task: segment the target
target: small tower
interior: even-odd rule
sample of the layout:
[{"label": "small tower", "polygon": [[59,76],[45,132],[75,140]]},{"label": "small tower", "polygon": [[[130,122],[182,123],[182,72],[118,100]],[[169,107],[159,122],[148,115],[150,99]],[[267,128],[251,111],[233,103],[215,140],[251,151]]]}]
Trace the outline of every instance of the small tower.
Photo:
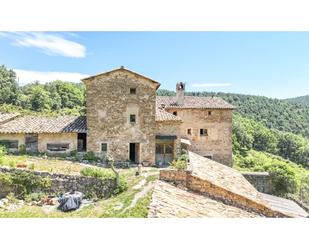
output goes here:
[{"label": "small tower", "polygon": [[176,104],[179,105],[184,105],[184,99],[185,87],[185,83],[181,82],[180,82],[176,84]]}]

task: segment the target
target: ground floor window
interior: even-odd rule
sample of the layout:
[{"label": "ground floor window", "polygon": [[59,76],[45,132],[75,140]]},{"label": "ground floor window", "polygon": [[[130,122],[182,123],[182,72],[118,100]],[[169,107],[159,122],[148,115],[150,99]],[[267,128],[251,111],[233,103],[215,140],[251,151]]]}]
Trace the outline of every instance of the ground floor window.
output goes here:
[{"label": "ground floor window", "polygon": [[18,149],[18,140],[0,140],[0,145],[4,146],[8,149]]},{"label": "ground floor window", "polygon": [[69,143],[48,143],[47,146],[47,150],[52,151],[56,151],[58,152],[65,151],[69,150]]},{"label": "ground floor window", "polygon": [[208,136],[208,130],[206,129],[200,129],[200,135],[203,136]]},{"label": "ground floor window", "polygon": [[107,153],[107,143],[101,143],[101,152]]}]

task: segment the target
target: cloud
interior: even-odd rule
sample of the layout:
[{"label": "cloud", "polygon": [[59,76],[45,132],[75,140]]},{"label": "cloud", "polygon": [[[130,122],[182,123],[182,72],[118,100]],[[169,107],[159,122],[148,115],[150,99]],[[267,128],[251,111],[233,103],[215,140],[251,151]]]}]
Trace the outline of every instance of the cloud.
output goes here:
[{"label": "cloud", "polygon": [[191,86],[194,88],[209,88],[224,87],[228,87],[233,85],[230,83],[202,83],[200,84],[192,84]]},{"label": "cloud", "polygon": [[38,81],[42,83],[50,82],[56,80],[60,80],[72,82],[80,82],[81,79],[88,77],[88,76],[89,75],[72,72],[50,72],[32,71],[16,69],[14,69],[17,75],[18,80],[20,85],[24,85],[31,82]]},{"label": "cloud", "polygon": [[80,58],[84,58],[86,55],[86,47],[83,45],[73,41],[67,39],[61,35],[57,34],[53,34],[41,32],[0,32],[0,37],[6,38],[11,40],[13,45],[21,47],[32,47],[40,49],[44,53],[48,55],[58,55],[67,57]]}]

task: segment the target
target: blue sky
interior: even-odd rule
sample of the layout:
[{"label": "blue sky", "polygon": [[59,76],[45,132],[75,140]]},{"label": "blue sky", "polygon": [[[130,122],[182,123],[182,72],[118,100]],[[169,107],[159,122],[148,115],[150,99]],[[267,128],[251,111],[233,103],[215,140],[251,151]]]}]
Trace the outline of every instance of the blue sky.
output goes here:
[{"label": "blue sky", "polygon": [[37,79],[44,82],[59,78],[59,79],[76,81],[86,76],[113,69],[122,66],[145,75],[160,82],[161,88],[174,90],[176,82],[181,81],[186,82],[187,90],[194,91],[216,91],[264,95],[269,97],[284,98],[309,94],[309,32],[42,32],[38,33],[12,32],[0,32],[0,64],[4,64],[8,67],[16,70],[21,84]]}]

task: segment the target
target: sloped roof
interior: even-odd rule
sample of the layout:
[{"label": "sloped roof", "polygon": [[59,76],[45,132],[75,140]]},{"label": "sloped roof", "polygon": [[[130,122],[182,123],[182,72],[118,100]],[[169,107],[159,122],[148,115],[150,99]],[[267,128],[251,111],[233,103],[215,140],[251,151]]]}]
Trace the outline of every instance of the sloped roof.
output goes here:
[{"label": "sloped roof", "polygon": [[7,122],[14,118],[18,116],[20,114],[14,113],[0,113],[0,124],[3,123]]},{"label": "sloped roof", "polygon": [[176,121],[180,122],[182,121],[179,117],[172,114],[168,112],[163,109],[157,108],[156,111],[156,120],[157,122],[168,121]]},{"label": "sloped roof", "polygon": [[184,96],[184,104],[179,106],[176,102],[176,97],[174,96],[157,96],[156,101],[157,102],[157,106],[161,106],[164,105],[166,109],[167,108],[171,108],[194,109],[194,108],[201,109],[234,109],[236,108],[232,105],[228,103],[221,98],[217,97],[208,97],[188,96]]},{"label": "sloped roof", "polygon": [[159,88],[160,84],[160,83],[148,77],[141,74],[135,72],[131,70],[127,69],[123,67],[121,67],[110,71],[99,73],[82,79],[82,81],[88,80],[96,77],[99,76],[112,73],[118,71],[123,71],[131,73],[135,75],[143,78],[150,81],[155,84],[157,85],[157,89]]},{"label": "sloped roof", "polygon": [[84,117],[69,116],[53,117],[31,116],[23,116],[15,118],[15,119],[0,125],[0,133],[54,133],[77,132],[87,132],[86,122],[86,118]]},{"label": "sloped roof", "polygon": [[181,189],[166,182],[158,180],[155,184],[153,191],[152,198],[149,208],[148,217],[151,218],[186,218],[207,217],[230,218],[241,218],[245,217],[249,218],[260,217],[258,214],[244,210],[240,208],[225,204],[219,201],[210,198],[203,195],[182,189]]}]

